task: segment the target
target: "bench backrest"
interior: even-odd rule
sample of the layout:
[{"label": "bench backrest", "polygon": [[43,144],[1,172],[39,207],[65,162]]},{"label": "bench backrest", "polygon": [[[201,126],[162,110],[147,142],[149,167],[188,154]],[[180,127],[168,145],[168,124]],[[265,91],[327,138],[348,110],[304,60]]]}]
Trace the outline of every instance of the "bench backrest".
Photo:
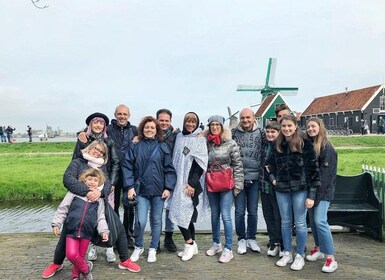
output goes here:
[{"label": "bench backrest", "polygon": [[351,203],[355,204],[360,203],[367,203],[371,204],[371,201],[375,200],[373,179],[372,175],[368,172],[364,172],[364,173],[356,175],[351,176],[337,175],[335,193],[335,197],[332,203],[340,204],[343,203]]}]

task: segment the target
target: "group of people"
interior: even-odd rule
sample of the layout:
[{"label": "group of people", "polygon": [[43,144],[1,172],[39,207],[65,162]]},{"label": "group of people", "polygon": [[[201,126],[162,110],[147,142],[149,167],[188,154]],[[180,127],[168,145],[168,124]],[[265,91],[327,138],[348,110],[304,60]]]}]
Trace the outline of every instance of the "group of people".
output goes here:
[{"label": "group of people", "polygon": [[[226,263],[233,259],[233,224],[231,212],[233,201],[235,206],[235,230],[238,241],[237,253],[243,255],[249,249],[255,253],[261,251],[256,239],[258,216],[258,200],[260,195],[269,238],[267,256],[281,256],[275,265],[283,267],[290,263],[293,270],[301,270],[305,264],[304,260],[313,261],[327,257],[322,272],[334,272],[338,267],[334,257],[334,246],[327,219],[327,209],[334,194],[337,163],[337,154],[328,140],[322,120],[313,117],[308,121],[306,133],[300,130],[294,117],[286,107],[278,107],[276,111],[277,120],[269,122],[264,129],[258,127],[252,109],[246,108],[240,111],[240,124],[231,131],[224,126],[225,118],[215,114],[208,119],[207,127],[202,130],[199,116],[194,112],[188,112],[184,117],[181,131],[171,126],[172,114],[168,109],[158,110],[156,117],[148,116],[144,117],[137,128],[129,123],[130,112],[127,106],[119,105],[115,111],[115,120],[109,121],[108,117],[100,113],[94,113],[86,119],[87,129],[79,134],[72,161],[64,174],[63,183],[69,192],[59,207],[52,224],[55,236],[61,232],[53,263],[42,273],[43,278],[49,278],[62,268],[65,255],[73,264],[72,279],[78,279],[81,274],[87,279],[91,279],[92,261],[97,258],[96,246],[106,247],[106,260],[113,263],[116,259],[113,248],[115,246],[120,258],[119,268],[137,272],[141,269],[136,263],[144,252],[144,232],[148,217],[150,222],[151,236],[146,262],[156,262],[160,244],[163,208],[166,208],[164,246],[171,252],[178,251],[173,239],[174,225],[178,227],[184,239],[184,248],[177,254],[183,262],[191,260],[198,252],[194,223],[200,218],[211,216],[212,236],[213,245],[205,251],[207,256],[220,255],[218,262]],[[217,191],[207,187],[205,174],[218,168],[231,171],[232,183],[228,189]],[[307,234],[306,216],[308,211],[315,246],[305,258]],[[292,253],[292,241],[293,223],[296,231],[296,253],[294,259]],[[118,216],[121,199],[124,210],[123,224]],[[224,242],[222,247],[220,227],[222,219],[224,233]],[[132,255],[128,257],[128,247],[133,248]],[[90,246],[87,263],[84,257]]]},{"label": "group of people", "polygon": [[13,132],[17,129],[9,125],[7,127],[5,126],[1,126],[0,124],[0,136],[1,142],[5,142],[12,143],[13,141]]}]

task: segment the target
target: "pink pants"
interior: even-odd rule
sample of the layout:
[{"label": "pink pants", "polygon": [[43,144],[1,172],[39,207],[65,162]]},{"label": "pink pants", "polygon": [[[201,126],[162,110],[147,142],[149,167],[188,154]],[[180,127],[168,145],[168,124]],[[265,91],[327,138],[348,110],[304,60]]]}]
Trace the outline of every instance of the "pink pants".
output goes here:
[{"label": "pink pants", "polygon": [[71,277],[72,275],[72,278],[77,277],[79,277],[80,273],[87,273],[88,271],[88,266],[85,260],[85,257],[90,240],[86,239],[82,239],[69,237],[67,235],[66,240],[66,257],[73,265]]}]

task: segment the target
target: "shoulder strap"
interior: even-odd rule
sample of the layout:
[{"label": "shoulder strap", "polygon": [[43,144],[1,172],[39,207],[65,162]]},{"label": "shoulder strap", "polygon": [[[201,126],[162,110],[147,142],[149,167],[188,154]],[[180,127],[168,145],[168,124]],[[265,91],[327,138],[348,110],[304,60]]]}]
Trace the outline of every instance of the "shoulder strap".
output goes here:
[{"label": "shoulder strap", "polygon": [[160,144],[158,143],[155,148],[152,152],[149,158],[148,159],[148,163],[142,173],[140,177],[141,179],[143,176],[146,172],[148,168],[148,167],[153,160],[157,152],[160,148]]}]

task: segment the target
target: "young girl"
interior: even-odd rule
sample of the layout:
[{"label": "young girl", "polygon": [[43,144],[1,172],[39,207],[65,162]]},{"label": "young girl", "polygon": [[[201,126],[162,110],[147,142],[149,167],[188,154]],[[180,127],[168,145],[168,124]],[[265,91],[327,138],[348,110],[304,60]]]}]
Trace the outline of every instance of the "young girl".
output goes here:
[{"label": "young girl", "polygon": [[[265,221],[267,226],[267,230],[269,237],[269,242],[267,254],[269,256],[275,257],[278,253],[282,257],[282,252],[283,246],[281,230],[281,219],[275,191],[272,185],[265,181],[261,185],[261,196],[262,208]],[[280,128],[280,124],[275,121],[270,121],[265,127],[266,138],[268,142],[265,148],[265,160],[273,149],[274,140],[275,141],[279,134]],[[264,179],[268,177],[268,172],[264,171]]]},{"label": "young girl", "polygon": [[[56,237],[60,234],[60,228],[65,222],[66,230],[66,257],[73,265],[71,277],[78,280],[81,272],[85,279],[93,279],[91,274],[92,266],[92,261],[85,262],[85,255],[90,241],[94,234],[96,229],[101,236],[103,242],[108,242],[109,230],[105,219],[104,208],[104,203],[102,198],[95,202],[90,202],[87,198],[76,195],[70,192],[68,192],[56,211],[52,222],[53,232]],[[97,169],[89,168],[80,175],[79,180],[87,185],[90,190],[98,189],[102,190],[105,179],[103,172]]]},{"label": "young girl", "polygon": [[[318,163],[314,149],[310,140],[303,139],[295,117],[290,115],[284,115],[281,120],[281,130],[278,136],[273,150],[268,157],[267,162],[267,171],[270,173],[268,179],[275,189],[281,217],[281,222],[284,251],[282,258],[275,264],[282,267],[293,262],[291,266],[291,270],[301,270],[305,264],[304,259],[304,254],[307,237],[307,228],[306,217],[307,209],[313,207],[317,188],[320,184]],[[292,253],[292,219],[293,213],[296,230],[296,254],[294,263]]]},{"label": "young girl", "polygon": [[171,153],[167,144],[163,142],[163,135],[158,121],[151,116],[147,116],[141,122],[139,126],[139,141],[134,145],[130,149],[126,154],[125,159],[122,165],[124,189],[124,204],[127,205],[128,201],[136,198],[137,203],[135,217],[135,224],[134,228],[135,238],[135,248],[130,258],[134,262],[138,261],[140,256],[144,251],[144,232],[148,217],[148,213],[150,208],[151,241],[147,261],[148,263],[156,262],[156,251],[160,238],[162,227],[162,214],[164,202],[170,195],[170,193],[174,188],[176,181],[176,173],[172,163]]},{"label": "young girl", "polygon": [[310,255],[306,256],[306,260],[313,261],[324,258],[324,254],[326,254],[327,258],[322,270],[323,272],[330,273],[338,269],[338,265],[334,258],[335,250],[332,236],[327,219],[327,213],[330,202],[334,197],[337,169],[337,154],[331,143],[328,141],[325,127],[323,121],[318,118],[310,118],[307,122],[307,135],[313,142],[315,152],[317,156],[320,169],[320,174],[321,184],[317,191],[314,207],[309,210],[309,218],[313,236],[315,243],[315,247],[311,250]]}]

